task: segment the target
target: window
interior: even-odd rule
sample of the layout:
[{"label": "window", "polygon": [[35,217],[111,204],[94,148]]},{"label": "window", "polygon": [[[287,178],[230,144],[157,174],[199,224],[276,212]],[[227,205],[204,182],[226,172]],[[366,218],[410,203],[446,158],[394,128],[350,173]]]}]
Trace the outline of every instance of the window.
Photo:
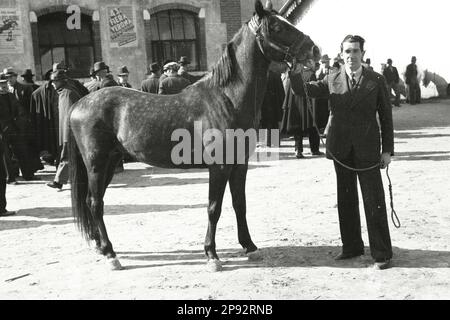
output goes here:
[{"label": "window", "polygon": [[68,15],[64,12],[58,12],[49,14],[39,17],[38,22],[39,46],[42,76],[52,68],[53,63],[64,61],[70,70],[70,76],[74,78],[82,78],[89,77],[90,69],[94,62],[94,50],[92,30],[92,21],[90,16],[81,14],[81,30],[70,30],[66,27],[66,23]]},{"label": "window", "polygon": [[198,26],[198,19],[195,14],[184,10],[167,10],[152,15],[150,20],[151,26],[152,53],[153,59],[162,65],[168,59],[178,61],[181,56],[187,56],[191,62],[190,66],[192,70],[200,70],[199,55]]}]

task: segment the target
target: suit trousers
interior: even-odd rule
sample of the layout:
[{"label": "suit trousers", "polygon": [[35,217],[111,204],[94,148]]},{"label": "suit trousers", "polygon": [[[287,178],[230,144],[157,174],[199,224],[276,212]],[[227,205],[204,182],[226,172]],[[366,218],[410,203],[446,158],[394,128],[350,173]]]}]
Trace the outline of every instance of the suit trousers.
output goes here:
[{"label": "suit trousers", "polygon": [[[362,193],[363,200],[368,232],[371,255],[376,260],[381,261],[392,258],[392,249],[387,216],[384,191],[379,167],[367,171],[357,172],[346,169],[335,161],[334,162],[337,180],[337,191],[338,209],[341,238],[343,244],[342,253],[356,253],[364,251],[364,244],[361,235],[361,227],[357,183],[358,178]],[[365,168],[373,165],[374,163],[370,163],[356,159],[352,153],[348,158],[340,161],[349,166],[356,168]]]},{"label": "suit trousers", "polygon": [[[320,143],[320,137],[315,127],[311,127],[306,130],[309,140],[310,148],[311,152],[315,152],[319,151]],[[303,152],[303,135],[296,135],[294,136],[295,144],[295,150],[301,152]]]},{"label": "suit trousers", "polygon": [[399,106],[400,104],[400,93],[399,84],[397,83],[390,83],[392,84],[388,84],[388,91],[390,96],[392,93],[393,90],[394,92],[395,97],[394,104],[395,106]]},{"label": "suit trousers", "polygon": [[6,204],[7,206],[6,197],[7,174],[7,172],[6,163],[3,144],[0,144],[0,196],[0,213],[6,211]]},{"label": "suit trousers", "polygon": [[412,83],[414,84],[407,85],[407,102],[413,105],[421,102],[421,89],[419,83]]},{"label": "suit trousers", "polygon": [[69,175],[69,169],[68,154],[67,143],[63,143],[65,144],[61,147],[61,154],[59,163],[54,180],[56,182],[62,184],[66,184],[68,183]]}]

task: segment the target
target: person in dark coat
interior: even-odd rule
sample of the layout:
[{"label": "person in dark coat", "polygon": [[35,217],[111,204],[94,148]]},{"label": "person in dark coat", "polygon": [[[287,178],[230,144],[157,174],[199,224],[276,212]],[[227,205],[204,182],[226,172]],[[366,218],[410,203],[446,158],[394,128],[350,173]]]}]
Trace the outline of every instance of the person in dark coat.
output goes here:
[{"label": "person in dark coat", "polygon": [[53,182],[46,185],[53,188],[62,189],[63,185],[67,184],[69,175],[68,150],[67,144],[69,137],[69,131],[68,118],[70,107],[76,102],[83,97],[83,95],[76,86],[72,86],[65,71],[59,70],[52,73],[51,79],[52,81],[52,85],[58,93],[59,124],[59,144],[61,149],[59,165]]},{"label": "person in dark coat", "polygon": [[[3,136],[5,129],[2,125],[6,122],[1,121],[4,118],[0,117],[0,213],[0,217],[5,217],[10,216],[16,213],[11,211],[11,212],[6,209],[7,203],[6,198],[7,176],[7,172],[5,156],[5,144],[3,140]],[[0,101],[6,96],[8,95],[7,79],[5,75],[0,75]],[[0,113],[2,110],[2,105],[0,102]]]},{"label": "person in dark coat", "polygon": [[[285,134],[294,134],[296,157],[299,159],[304,158],[303,151],[303,136],[307,135],[309,139],[311,152],[312,156],[320,156],[324,154],[319,150],[320,144],[320,137],[314,125],[314,121],[313,117],[316,117],[317,111],[316,103],[315,99],[310,99],[312,110],[309,110],[306,97],[303,88],[298,83],[294,83],[294,81],[298,81],[292,72],[289,72],[286,96],[283,106],[284,113],[282,121],[281,132]],[[304,74],[306,81],[311,81],[316,80],[315,71],[310,69],[303,69],[302,72]],[[301,71],[298,67],[296,73]],[[301,76],[300,72],[297,76]]]},{"label": "person in dark coat", "polygon": [[393,90],[395,94],[395,98],[394,105],[398,107],[400,107],[400,93],[399,82],[400,80],[397,68],[392,66],[392,59],[387,59],[387,64],[382,73],[386,80],[388,87],[388,91],[390,95],[392,91]]},{"label": "person in dark coat", "polygon": [[[364,39],[359,36],[350,35],[345,37],[341,44],[341,50],[345,63],[342,68],[319,81],[310,82],[306,84],[309,95],[313,97],[329,97],[331,109],[330,118],[330,125],[327,141],[327,158],[334,160],[337,182],[338,211],[342,243],[342,253],[336,257],[336,260],[350,259],[364,254],[364,245],[361,234],[357,181],[359,182],[363,196],[371,254],[375,262],[373,267],[378,270],[389,268],[392,255],[392,247],[388,224],[384,190],[380,170],[390,164],[394,149],[394,142],[392,110],[387,90],[386,82],[383,76],[363,67],[361,63],[364,53]],[[293,73],[292,83],[303,87],[301,74]],[[341,164],[355,168],[366,168],[379,164],[376,168],[356,172],[345,167]]]},{"label": "person in dark coat", "polygon": [[150,75],[147,79],[142,82],[141,87],[141,91],[149,93],[158,94],[159,88],[159,83],[161,74],[161,70],[159,64],[157,63],[152,63],[150,66]]},{"label": "person in dark coat", "polygon": [[180,93],[183,89],[190,85],[190,81],[182,77],[178,73],[178,64],[175,62],[167,64],[165,67],[167,77],[159,82],[160,84],[158,93],[160,94],[167,95]]},{"label": "person in dark coat", "polygon": [[411,64],[408,65],[404,74],[407,94],[407,103],[414,105],[421,102],[421,92],[419,80],[418,75],[418,71],[416,63],[416,58],[414,55],[411,59]]},{"label": "person in dark coat", "polygon": [[128,82],[129,72],[126,66],[123,66],[118,68],[118,80],[119,78],[118,84],[123,87],[128,88],[132,88],[132,87]]},{"label": "person in dark coat", "polygon": [[93,92],[106,87],[119,86],[119,85],[114,79],[110,72],[109,66],[106,65],[105,62],[101,61],[94,64],[93,73],[96,77],[97,78],[97,82],[90,87],[89,92]]},{"label": "person in dark coat", "polygon": [[281,68],[273,63],[269,69],[267,87],[261,108],[261,129],[267,129],[267,134],[266,143],[269,148],[273,144],[279,146],[279,141],[271,141],[272,135],[272,130],[279,130],[279,123],[282,118],[282,106],[285,98],[285,94],[281,77],[281,72],[283,72],[285,68]]},{"label": "person in dark coat", "polygon": [[32,153],[29,148],[26,138],[26,134],[21,130],[22,124],[26,122],[27,118],[26,112],[14,94],[9,91],[8,84],[4,81],[8,79],[3,73],[0,77],[1,81],[0,104],[0,124],[3,129],[3,133],[4,151],[6,162],[8,177],[8,183],[14,184],[17,176],[18,176],[18,169],[14,162],[14,158],[17,158],[20,170],[21,170],[23,178],[28,181],[33,180],[39,180],[34,175],[35,170],[34,163],[30,160]]},{"label": "person in dark coat", "polygon": [[34,82],[33,77],[35,76],[32,71],[31,69],[26,69],[24,73],[20,76],[23,78],[23,84],[28,85],[30,85],[32,88],[33,93],[39,86]]},{"label": "person in dark coat", "polygon": [[[316,123],[321,132],[326,136],[327,132],[327,127],[329,116],[329,99],[323,98],[316,98],[316,102],[317,114]],[[321,80],[325,78],[332,71],[332,67],[330,65],[330,60],[331,60],[327,54],[326,54],[321,57],[320,62],[320,66],[318,71],[316,74],[317,80]]]},{"label": "person in dark coat", "polygon": [[194,76],[189,73],[188,71],[190,63],[190,62],[187,56],[182,56],[178,62],[179,67],[178,74],[189,81],[192,84],[196,82],[197,81],[197,77]]}]

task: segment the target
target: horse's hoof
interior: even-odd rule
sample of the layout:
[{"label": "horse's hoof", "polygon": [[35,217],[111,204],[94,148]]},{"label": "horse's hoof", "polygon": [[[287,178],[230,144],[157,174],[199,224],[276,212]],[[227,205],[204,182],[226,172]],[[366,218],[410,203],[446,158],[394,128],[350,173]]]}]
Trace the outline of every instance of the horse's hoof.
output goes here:
[{"label": "horse's hoof", "polygon": [[108,258],[108,263],[111,269],[111,270],[115,271],[118,270],[123,270],[123,268],[118,258],[116,257],[114,258]]},{"label": "horse's hoof", "polygon": [[222,264],[220,260],[214,259],[210,259],[212,260],[208,260],[207,265],[207,267],[208,271],[213,272],[218,272],[222,271]]},{"label": "horse's hoof", "polygon": [[258,248],[256,251],[250,252],[246,254],[248,258],[249,261],[259,261],[263,260],[263,256],[260,250]]}]

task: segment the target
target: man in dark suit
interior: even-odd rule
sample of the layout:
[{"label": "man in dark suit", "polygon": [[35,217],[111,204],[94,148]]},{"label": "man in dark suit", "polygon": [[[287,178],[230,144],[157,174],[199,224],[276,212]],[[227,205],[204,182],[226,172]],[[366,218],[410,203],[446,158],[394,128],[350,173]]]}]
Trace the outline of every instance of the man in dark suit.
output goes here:
[{"label": "man in dark suit", "polygon": [[123,66],[118,68],[118,77],[119,81],[118,84],[123,87],[128,88],[132,88],[128,81],[129,73],[129,72],[126,66]]},{"label": "man in dark suit", "polygon": [[142,82],[141,87],[141,91],[149,93],[158,94],[160,78],[161,74],[161,69],[158,63],[152,63],[150,66],[150,70],[151,74],[150,75],[147,79]]},{"label": "man in dark suit", "polygon": [[109,66],[105,64],[105,62],[101,61],[100,62],[96,62],[94,65],[93,74],[97,77],[97,82],[89,87],[89,92],[92,92],[97,91],[102,88],[115,86],[119,86],[119,85],[114,79],[110,72]]},{"label": "man in dark suit", "polygon": [[385,77],[388,87],[388,89],[389,97],[393,89],[395,94],[395,98],[394,105],[398,107],[400,107],[400,100],[399,79],[399,75],[397,69],[397,68],[392,66],[392,59],[388,59],[387,61],[387,65],[384,69],[383,72],[383,76]]},{"label": "man in dark suit", "polygon": [[[364,245],[362,240],[358,199],[357,182],[358,177],[363,196],[371,254],[375,261],[374,269],[385,269],[389,267],[392,256],[392,248],[388,224],[384,191],[379,166],[373,169],[356,172],[345,167],[363,169],[379,164],[381,168],[385,168],[390,162],[394,151],[392,109],[388,96],[386,83],[384,77],[377,73],[362,67],[362,59],[364,55],[364,39],[358,36],[346,36],[341,44],[341,52],[345,65],[320,81],[310,82],[306,84],[310,97],[330,97],[330,125],[327,138],[327,158],[333,159],[337,178],[337,188],[338,208],[341,236],[343,244],[342,253],[337,256],[337,260],[350,259],[364,254]],[[292,83],[299,86],[303,84],[301,75],[295,79],[291,79]],[[380,130],[376,116],[377,112],[381,128],[381,149],[380,146]]]},{"label": "man in dark suit", "polygon": [[411,63],[407,67],[404,75],[407,92],[407,103],[409,103],[414,106],[416,103],[420,103],[421,97],[421,92],[418,74],[418,71],[416,63],[416,58],[414,55],[411,59]]}]

